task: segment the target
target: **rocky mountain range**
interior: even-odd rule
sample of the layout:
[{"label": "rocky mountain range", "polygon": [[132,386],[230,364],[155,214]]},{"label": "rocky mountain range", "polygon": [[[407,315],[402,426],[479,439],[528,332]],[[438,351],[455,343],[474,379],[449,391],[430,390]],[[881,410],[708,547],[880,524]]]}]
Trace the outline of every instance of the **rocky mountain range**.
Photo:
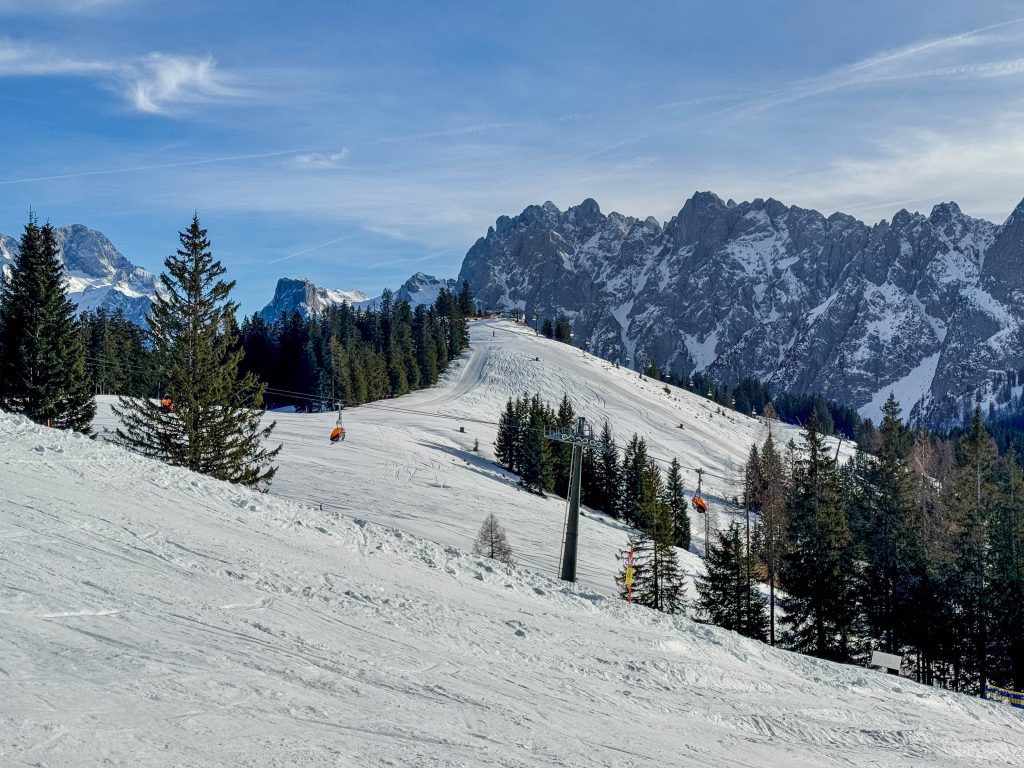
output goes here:
[{"label": "rocky mountain range", "polygon": [[[357,290],[344,291],[319,287],[306,278],[280,278],[277,284],[274,297],[259,313],[264,320],[271,322],[275,320],[283,313],[290,313],[296,310],[305,317],[322,312],[327,307],[345,302],[358,307],[375,306],[380,297],[370,299],[364,292]],[[408,279],[394,294],[396,300],[406,301],[414,308],[421,304],[434,304],[442,287],[453,291],[456,284],[454,279],[442,279],[419,272]]]},{"label": "rocky mountain range", "polygon": [[901,210],[890,220],[871,225],[839,212],[829,216],[769,199],[736,204],[703,191],[694,195],[668,223],[602,212],[593,199],[562,212],[551,203],[529,207],[515,217],[502,216],[468,251],[460,272],[484,307],[524,309],[529,317],[567,315],[574,327],[574,343],[602,357],[641,368],[653,361],[682,377],[698,370],[731,382],[752,375],[793,393],[819,392],[877,419],[882,403],[892,390],[911,419],[938,426],[957,422],[977,403],[987,409],[1019,404],[1024,364],[1024,202],[1000,225],[967,216],[953,202],[936,205],[928,216]]}]

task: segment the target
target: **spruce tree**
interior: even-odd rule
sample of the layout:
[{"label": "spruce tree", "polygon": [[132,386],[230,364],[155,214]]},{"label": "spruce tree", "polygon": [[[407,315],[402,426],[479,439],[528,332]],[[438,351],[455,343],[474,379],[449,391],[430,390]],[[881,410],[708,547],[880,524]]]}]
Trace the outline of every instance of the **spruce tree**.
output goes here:
[{"label": "spruce tree", "polygon": [[264,445],[275,425],[261,426],[264,386],[250,374],[239,379],[238,371],[244,352],[238,345],[234,317],[237,305],[228,298],[234,284],[220,279],[226,269],[214,259],[205,233],[195,215],[188,229],[180,234],[181,249],[164,261],[166,270],[160,277],[163,290],[158,295],[150,314],[150,337],[165,396],[173,402],[173,410],[165,413],[158,404],[148,399],[121,398],[115,412],[122,422],[116,433],[119,442],[132,450],[230,482],[259,487],[268,485],[277,469],[270,466],[281,447],[269,450]]},{"label": "spruce tree", "polygon": [[994,516],[991,535],[992,609],[993,617],[991,635],[992,658],[990,664],[990,677],[1000,686],[1020,691],[1024,686],[1024,512],[1022,508],[1024,489],[1024,478],[1015,450],[1011,447],[1001,463],[1003,492]]},{"label": "spruce tree", "polygon": [[948,592],[956,618],[953,641],[954,688],[979,693],[988,679],[989,624],[991,620],[992,594],[991,569],[988,532],[1000,503],[998,485],[996,448],[983,423],[980,408],[976,408],[968,431],[958,446],[961,457],[961,464],[945,487],[946,501],[954,517],[956,527],[953,542],[954,566],[948,582]]},{"label": "spruce tree", "polygon": [[848,661],[852,656],[851,636],[856,614],[853,589],[854,567],[851,537],[838,487],[838,478],[832,457],[818,428],[817,418],[813,414],[804,435],[806,455],[797,462],[788,512],[790,547],[784,558],[783,582],[787,595],[781,602],[784,612],[785,640],[790,648],[807,654],[839,661]]},{"label": "spruce tree", "polygon": [[[642,474],[640,514],[646,524],[641,531],[629,537],[629,546],[634,552],[633,602],[668,613],[677,613],[684,609],[685,591],[673,538],[673,521],[671,512],[663,497],[664,491],[660,472],[653,460],[649,460]],[[625,581],[625,566],[617,577],[622,597],[626,597],[628,591]],[[621,553],[619,558],[625,560],[625,553]]]},{"label": "spruce tree", "polygon": [[696,585],[698,606],[704,619],[717,625],[763,641],[768,637],[767,599],[748,579],[748,573],[757,567],[753,562],[754,555],[744,546],[743,532],[739,523],[733,520],[725,531],[716,531],[716,541],[712,543],[705,561],[706,575],[698,578]]},{"label": "spruce tree", "polygon": [[760,542],[760,556],[765,566],[765,573],[769,588],[769,642],[774,646],[776,637],[776,590],[779,580],[779,573],[788,542],[786,511],[788,500],[788,480],[783,459],[776,447],[770,428],[769,433],[759,454],[760,464],[759,474],[760,488],[759,494],[760,514],[759,536]]},{"label": "spruce tree", "polygon": [[596,482],[599,508],[616,519],[621,517],[622,473],[614,438],[610,425],[606,420],[602,429],[600,440],[606,447],[599,457]]},{"label": "spruce tree", "polygon": [[95,411],[92,383],[86,369],[85,339],[74,317],[75,306],[68,300],[55,232],[50,224],[39,226],[34,216],[30,216],[19,244],[19,252],[12,265],[10,279],[5,281],[0,274],[0,408],[24,415],[38,423],[88,433]]},{"label": "spruce tree", "polygon": [[[554,487],[554,492],[567,499],[570,482],[573,446],[568,443],[559,442],[550,447],[553,461]],[[568,395],[564,393],[558,409],[554,425],[563,430],[574,432],[577,426],[577,416]]]},{"label": "spruce tree", "polygon": [[685,549],[689,548],[691,540],[691,523],[689,515],[689,503],[686,495],[681,473],[681,468],[677,458],[672,459],[666,481],[665,499],[672,514],[673,522],[673,539],[676,546]]},{"label": "spruce tree", "polygon": [[643,489],[643,475],[648,462],[648,456],[646,442],[635,433],[627,445],[624,454],[621,477],[622,499],[621,505],[623,517],[627,523],[636,527],[642,527],[641,500]]},{"label": "spruce tree", "polygon": [[908,463],[909,435],[902,423],[899,404],[891,393],[884,407],[880,431],[882,442],[877,456],[868,461],[863,482],[852,495],[865,507],[862,556],[865,562],[861,573],[860,598],[869,633],[880,642],[883,651],[901,655],[910,634],[918,592],[923,554],[913,520],[912,479]]}]

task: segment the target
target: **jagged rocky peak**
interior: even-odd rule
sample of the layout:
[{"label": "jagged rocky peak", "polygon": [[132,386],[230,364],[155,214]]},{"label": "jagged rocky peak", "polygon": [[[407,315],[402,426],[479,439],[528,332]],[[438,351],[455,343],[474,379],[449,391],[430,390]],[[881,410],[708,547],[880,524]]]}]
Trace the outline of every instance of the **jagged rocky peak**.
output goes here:
[{"label": "jagged rocky peak", "polygon": [[486,306],[520,308],[553,317],[564,312],[572,320],[577,344],[616,361],[653,360],[681,375],[700,369],[728,381],[754,375],[788,391],[821,392],[875,417],[892,388],[908,414],[936,424],[957,422],[964,407],[1001,389],[994,382],[1000,371],[1024,369],[1024,348],[1007,340],[1024,334],[1024,203],[1000,226],[965,215],[954,202],[936,204],[928,215],[904,210],[872,226],[839,211],[828,216],[769,198],[737,203],[707,191],[694,193],[664,226],[652,217],[637,219],[604,213],[589,199],[560,215],[553,205],[531,206],[517,217],[502,217],[467,253],[459,276]]},{"label": "jagged rocky peak", "polygon": [[262,318],[269,322],[275,321],[282,315],[297,311],[304,317],[319,314],[329,307],[344,303],[359,305],[369,302],[366,294],[358,290],[343,291],[318,287],[311,281],[306,278],[280,278],[276,286],[274,297],[259,313]]}]

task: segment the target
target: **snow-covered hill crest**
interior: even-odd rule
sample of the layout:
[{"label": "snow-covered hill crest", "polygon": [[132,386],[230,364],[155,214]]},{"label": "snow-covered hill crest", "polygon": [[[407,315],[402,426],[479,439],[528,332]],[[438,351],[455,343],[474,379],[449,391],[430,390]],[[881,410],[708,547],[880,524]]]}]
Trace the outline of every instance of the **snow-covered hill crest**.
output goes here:
[{"label": "snow-covered hill crest", "polygon": [[[118,251],[104,234],[79,224],[55,228],[60,255],[68,280],[68,296],[80,311],[95,311],[102,308],[110,311],[123,310],[128,319],[139,325],[144,325],[157,289],[157,279],[149,272],[134,265]],[[7,275],[12,262],[18,252],[18,240],[0,233],[0,269]]]},{"label": "snow-covered hill crest", "polygon": [[705,191],[694,195],[668,223],[603,213],[592,199],[563,212],[551,203],[529,207],[515,218],[503,217],[467,253],[458,279],[467,279],[476,298],[486,306],[524,309],[548,317],[564,311],[573,322],[576,343],[594,353],[635,366],[654,360],[681,375],[700,370],[730,381],[753,375],[794,392],[819,392],[875,416],[891,388],[914,417],[936,424],[956,421],[981,392],[984,401],[1006,402],[1024,363],[1024,204],[1001,226],[967,216],[953,202],[935,206],[928,216],[903,210],[872,227],[840,212],[830,216],[767,199],[737,204]]}]

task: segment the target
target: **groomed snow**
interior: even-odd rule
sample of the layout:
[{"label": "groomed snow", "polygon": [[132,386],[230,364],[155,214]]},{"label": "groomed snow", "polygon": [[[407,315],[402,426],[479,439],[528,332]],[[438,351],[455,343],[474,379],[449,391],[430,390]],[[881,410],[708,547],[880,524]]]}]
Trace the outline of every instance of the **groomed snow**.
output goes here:
[{"label": "groomed snow", "polygon": [[[231,486],[126,453],[116,447],[0,414],[0,764],[7,766],[587,766],[971,766],[1020,765],[1024,759],[1024,714],[1009,707],[924,687],[894,677],[790,654],[681,617],[670,618],[528,570],[509,569],[418,537]],[[383,502],[372,496],[357,502],[367,511]]]}]

